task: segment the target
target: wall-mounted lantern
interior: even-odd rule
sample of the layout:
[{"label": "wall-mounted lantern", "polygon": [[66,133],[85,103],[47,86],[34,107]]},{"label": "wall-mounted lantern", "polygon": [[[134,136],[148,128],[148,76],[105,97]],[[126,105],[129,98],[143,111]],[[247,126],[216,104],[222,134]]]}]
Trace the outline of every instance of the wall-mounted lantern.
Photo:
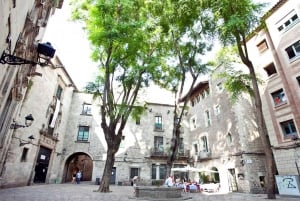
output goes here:
[{"label": "wall-mounted lantern", "polygon": [[39,43],[37,49],[38,57],[37,61],[33,61],[29,60],[9,54],[4,51],[3,52],[0,59],[0,63],[5,64],[15,65],[30,64],[35,65],[39,64],[40,66],[44,66],[48,65],[50,59],[53,58],[56,50],[52,47],[51,43],[47,42],[45,43]]},{"label": "wall-mounted lantern", "polygon": [[14,121],[13,122],[10,126],[10,129],[14,129],[23,128],[31,126],[34,120],[34,119],[32,115],[33,114],[30,114],[26,116],[25,119],[25,125],[21,125]]},{"label": "wall-mounted lantern", "polygon": [[66,154],[66,148],[63,148],[61,153],[57,153],[57,156],[64,155]]},{"label": "wall-mounted lantern", "polygon": [[127,161],[128,153],[126,152],[125,151],[123,161],[126,162]]}]

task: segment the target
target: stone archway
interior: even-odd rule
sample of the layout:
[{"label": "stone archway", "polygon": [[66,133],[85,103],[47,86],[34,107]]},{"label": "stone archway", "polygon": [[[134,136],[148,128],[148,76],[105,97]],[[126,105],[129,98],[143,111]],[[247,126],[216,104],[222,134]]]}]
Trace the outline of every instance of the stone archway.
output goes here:
[{"label": "stone archway", "polygon": [[82,181],[91,181],[92,179],[93,166],[93,162],[90,156],[85,153],[81,152],[79,152],[71,155],[66,161],[65,167],[64,182],[71,182],[72,180],[72,175],[74,171],[82,170]]},{"label": "stone archway", "polygon": [[214,183],[220,183],[220,178],[218,170],[216,167],[212,167],[211,170],[214,171],[211,175],[211,178]]}]

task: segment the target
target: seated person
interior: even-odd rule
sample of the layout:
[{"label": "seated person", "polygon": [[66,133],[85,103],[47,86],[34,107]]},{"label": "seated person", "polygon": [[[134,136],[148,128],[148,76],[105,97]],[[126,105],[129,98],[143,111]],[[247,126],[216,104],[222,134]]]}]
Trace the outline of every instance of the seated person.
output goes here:
[{"label": "seated person", "polygon": [[197,185],[193,183],[189,185],[189,190],[192,191],[198,191]]},{"label": "seated person", "polygon": [[165,186],[170,187],[174,186],[173,178],[174,177],[170,176],[166,179],[165,184]]}]

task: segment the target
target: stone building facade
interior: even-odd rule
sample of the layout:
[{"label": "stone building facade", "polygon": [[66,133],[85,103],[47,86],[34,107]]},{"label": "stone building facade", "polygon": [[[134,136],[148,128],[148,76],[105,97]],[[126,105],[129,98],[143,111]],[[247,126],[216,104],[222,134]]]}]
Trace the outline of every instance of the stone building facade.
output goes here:
[{"label": "stone building facade", "polygon": [[[115,162],[111,179],[112,184],[122,183],[129,184],[131,179],[135,176],[139,176],[141,182],[148,185],[157,180],[164,180],[166,176],[166,161],[169,142],[172,136],[173,114],[174,107],[171,105],[156,103],[151,103],[147,102],[147,110],[138,121],[130,118],[124,130],[124,138],[121,143],[120,148],[115,157]],[[65,168],[63,176],[63,182],[69,182],[71,179],[71,175],[74,169],[78,168],[82,170],[84,176],[83,180],[91,181],[95,181],[101,178],[106,158],[106,153],[107,147],[103,132],[100,125],[101,121],[99,114],[99,102],[94,101],[91,94],[79,93],[75,93],[73,99],[70,111],[67,128],[65,132],[64,147],[67,151],[65,157]],[[183,166],[187,164],[188,154],[188,138],[182,139],[181,151],[175,164]],[[85,168],[88,163],[90,168]]]},{"label": "stone building facade", "polygon": [[0,40],[0,52],[1,56],[0,69],[0,186],[5,185],[6,182],[4,178],[8,169],[5,167],[11,154],[10,145],[11,144],[14,131],[11,127],[11,125],[15,120],[18,124],[23,125],[24,117],[29,114],[21,115],[20,110],[23,101],[26,95],[26,91],[30,84],[30,79],[36,75],[38,75],[35,70],[36,70],[36,63],[17,65],[6,64],[9,57],[2,57],[5,55],[12,55],[31,61],[38,62],[37,48],[40,41],[41,41],[47,26],[47,22],[49,18],[54,12],[56,8],[61,8],[63,0],[54,1],[52,0],[39,0],[17,1],[12,1],[0,0],[0,11],[1,15],[0,24],[1,29]]},{"label": "stone building facade", "polygon": [[[222,191],[226,192],[231,191],[258,193],[264,192],[266,171],[265,173],[264,155],[258,133],[256,127],[252,102],[246,95],[237,102],[231,102],[229,95],[223,87],[223,80],[211,78],[206,81],[200,82],[195,88],[190,100],[189,120],[190,124],[190,137],[191,155],[195,157],[194,162],[194,166],[198,168],[205,168],[209,170],[218,171],[218,173],[211,173],[208,181],[220,183]],[[222,71],[221,65],[216,71]]]},{"label": "stone building facade", "polygon": [[[271,144],[277,167],[278,175],[299,175],[300,167],[300,143],[299,139],[300,119],[300,89],[299,91],[300,82],[300,2],[296,0],[281,0],[271,9],[267,15],[263,18],[266,24],[265,28],[258,28],[253,36],[248,40],[249,54],[256,69],[258,75],[264,82],[261,88],[261,92],[265,119]],[[300,195],[300,191],[297,193]]]},{"label": "stone building facade", "polygon": [[60,181],[63,156],[64,151],[62,146],[64,139],[65,132],[67,125],[73,93],[78,90],[62,65],[58,57],[53,60],[54,66],[61,66],[60,68],[46,67],[37,67],[36,72],[42,75],[31,78],[30,83],[25,96],[22,102],[22,106],[18,114],[21,117],[29,113],[35,118],[31,126],[17,129],[13,129],[12,137],[4,167],[4,173],[2,176],[1,187],[7,187],[29,185],[36,183],[52,183]]},{"label": "stone building facade", "polygon": [[[72,171],[83,170],[83,181],[98,182],[101,178],[106,157],[107,146],[100,123],[99,102],[93,99],[91,94],[79,92],[57,56],[49,67],[25,65],[17,68],[1,64],[0,75],[0,113],[0,137],[1,141],[0,152],[0,187],[24,186],[34,183],[53,183],[70,182]],[[206,169],[207,181],[220,183],[222,191],[235,191],[257,193],[264,192],[266,174],[263,151],[256,127],[251,98],[246,96],[234,104],[229,101],[229,95],[222,87],[223,80],[209,78],[196,86],[189,101],[189,111],[184,115],[179,154],[173,167],[184,167],[188,165]],[[280,0],[265,19],[267,26],[249,39],[250,54],[254,62],[259,74],[266,82],[261,88],[265,116],[277,166],[279,175],[297,175],[297,169],[295,161],[299,160],[299,143],[298,139],[299,115],[298,109],[300,73],[298,69],[299,63],[299,19],[300,7],[297,0]],[[166,160],[173,127],[173,105],[161,102],[161,96],[158,100],[146,102],[147,109],[139,121],[129,119],[124,131],[124,138],[117,153],[111,179],[112,184],[130,185],[130,179],[136,176],[140,176],[140,184],[159,184],[166,176]],[[27,1],[14,5],[12,0],[9,4],[0,0],[0,8],[6,19],[0,22],[8,22],[0,26],[6,27],[4,35],[0,35],[1,50],[9,48],[20,56],[35,56],[33,50],[28,53],[17,51],[25,48],[28,43],[34,50],[35,39],[42,37],[42,31],[46,26],[47,19],[54,9],[61,6],[62,0],[57,4],[51,4],[58,1]],[[26,114],[32,114],[34,118],[32,126],[24,128],[9,129],[13,119],[20,123]],[[32,23],[39,27],[38,31],[28,31]],[[201,179],[198,174],[191,175],[196,179]],[[23,39],[29,37],[25,40],[19,40],[19,31]],[[278,95],[281,102],[274,102]],[[13,27],[17,25],[19,30],[15,32]],[[23,14],[16,15],[17,9]],[[25,17],[27,12],[33,17]],[[282,28],[280,22],[287,25]],[[287,23],[292,18],[291,25]]]}]

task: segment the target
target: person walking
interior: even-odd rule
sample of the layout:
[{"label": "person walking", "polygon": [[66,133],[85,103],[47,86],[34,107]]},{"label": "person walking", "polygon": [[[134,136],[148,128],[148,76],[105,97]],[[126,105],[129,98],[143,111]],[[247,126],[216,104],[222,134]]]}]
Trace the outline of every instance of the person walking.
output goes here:
[{"label": "person walking", "polygon": [[77,173],[75,169],[74,172],[72,174],[72,184],[75,184],[76,180],[76,175]]},{"label": "person walking", "polygon": [[138,176],[134,176],[132,179],[133,186],[134,192],[135,197],[136,195],[136,190],[137,186]]},{"label": "person walking", "polygon": [[79,170],[76,174],[76,183],[79,184],[80,184],[80,179],[81,181],[82,175],[81,170]]}]

